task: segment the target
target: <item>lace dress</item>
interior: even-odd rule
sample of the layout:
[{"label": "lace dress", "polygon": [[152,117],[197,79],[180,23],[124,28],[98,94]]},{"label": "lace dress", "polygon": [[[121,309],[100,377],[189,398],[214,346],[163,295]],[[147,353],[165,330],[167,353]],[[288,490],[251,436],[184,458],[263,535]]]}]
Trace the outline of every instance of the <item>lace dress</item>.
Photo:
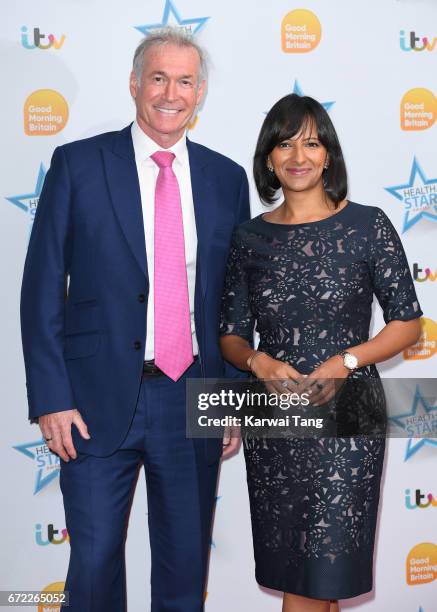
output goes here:
[{"label": "lace dress", "polygon": [[[377,297],[386,322],[421,317],[421,312],[402,245],[394,228],[382,209],[349,202],[341,211],[322,221],[290,225],[270,223],[259,216],[241,225],[235,233],[229,255],[222,310],[221,333],[241,336],[251,342],[255,326],[260,336],[259,350],[290,364],[301,373],[308,374],[333,354],[368,340],[373,294]],[[314,598],[337,599],[352,597],[371,590],[374,541],[385,445],[383,438],[361,436],[345,438],[276,439],[247,435],[244,442],[257,580],[262,586]],[[358,369],[354,376],[379,378],[376,366]]]}]

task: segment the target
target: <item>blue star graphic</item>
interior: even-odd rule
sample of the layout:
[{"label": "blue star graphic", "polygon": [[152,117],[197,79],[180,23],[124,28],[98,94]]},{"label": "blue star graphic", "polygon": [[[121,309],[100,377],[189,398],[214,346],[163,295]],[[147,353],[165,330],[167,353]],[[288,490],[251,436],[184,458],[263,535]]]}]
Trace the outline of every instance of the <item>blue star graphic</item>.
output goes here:
[{"label": "blue star graphic", "polygon": [[[296,80],[295,80],[292,92],[293,93],[299,96],[303,96],[305,95],[298,81]],[[321,104],[326,111],[329,112],[329,111],[335,103],[334,101],[329,101],[331,102],[321,102]],[[268,112],[264,112],[265,115]]]},{"label": "blue star graphic", "polygon": [[25,212],[29,212],[32,204],[39,199],[46,174],[46,171],[43,164],[41,162],[39,170],[36,184],[35,189],[33,193],[26,194],[8,197],[6,199],[13,204]]},{"label": "blue star graphic", "polygon": [[161,23],[149,24],[134,27],[143,34],[147,35],[156,30],[162,29],[167,26],[176,26],[185,30],[192,35],[197,34],[207,21],[209,17],[182,19],[179,14],[175,6],[171,0],[166,0],[164,11]]},{"label": "blue star graphic", "polygon": [[[416,416],[418,412],[422,412],[425,416],[437,411],[437,405],[431,405],[427,402],[426,398],[422,395],[418,386],[416,387],[413,403],[410,412],[394,417],[389,417],[389,420],[405,431],[407,430],[407,423],[404,421],[410,417]],[[410,437],[408,441],[404,461],[407,461],[423,447],[427,445],[437,448],[437,438],[417,438]]]},{"label": "blue star graphic", "polygon": [[[41,439],[37,441],[25,444],[13,446],[13,448],[22,453],[27,457],[33,460],[38,468],[37,471],[34,491],[34,495],[40,491],[52,481],[59,476],[60,462],[59,457],[53,453],[49,451],[44,440]],[[35,452],[29,449],[35,449]]]},{"label": "blue star graphic", "polygon": [[[298,81],[296,79],[295,81],[292,93],[296,94],[300,96],[304,96],[305,95]],[[335,103],[334,101],[331,101],[327,102],[321,102],[321,104],[326,111],[329,112],[332,107]]]},{"label": "blue star graphic", "polygon": [[[405,184],[391,187],[386,187],[385,190],[395,197],[405,205],[405,212],[404,223],[402,233],[406,232],[422,218],[427,218],[433,221],[437,221],[437,179],[427,179],[425,174],[416,157],[414,157],[409,182]],[[436,187],[429,187],[434,185]]]}]

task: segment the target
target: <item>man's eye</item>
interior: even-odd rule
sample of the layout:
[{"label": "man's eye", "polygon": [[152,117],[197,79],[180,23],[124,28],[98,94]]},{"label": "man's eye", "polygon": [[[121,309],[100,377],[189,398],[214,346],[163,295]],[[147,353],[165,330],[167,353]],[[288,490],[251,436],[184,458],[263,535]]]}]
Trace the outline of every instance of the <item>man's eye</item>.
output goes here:
[{"label": "man's eye", "polygon": [[186,87],[190,87],[192,86],[192,82],[189,80],[183,80],[182,79],[181,84]]},{"label": "man's eye", "polygon": [[157,83],[161,83],[163,81],[163,77],[159,76],[155,76],[154,79],[155,82]]}]

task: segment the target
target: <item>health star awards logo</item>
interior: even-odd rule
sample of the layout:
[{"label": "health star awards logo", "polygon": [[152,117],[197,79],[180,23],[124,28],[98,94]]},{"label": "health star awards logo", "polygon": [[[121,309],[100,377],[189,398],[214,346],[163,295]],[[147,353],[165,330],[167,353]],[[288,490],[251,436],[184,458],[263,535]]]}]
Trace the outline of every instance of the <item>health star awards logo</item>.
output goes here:
[{"label": "health star awards logo", "polygon": [[162,29],[168,26],[177,27],[184,30],[187,34],[196,35],[208,20],[209,17],[182,19],[175,6],[171,0],[166,0],[162,20],[160,23],[149,24],[137,26],[134,27],[145,36],[153,32],[154,31]]},{"label": "health star awards logo", "polygon": [[32,442],[12,447],[23,454],[34,462],[36,469],[36,477],[34,491],[34,496],[44,488],[53,480],[59,476],[60,466],[60,460],[58,456],[51,452],[43,439]]},{"label": "health star awards logo", "polygon": [[393,417],[389,417],[389,420],[407,433],[409,437],[405,454],[404,461],[408,460],[422,448],[427,445],[437,449],[437,405],[435,402],[431,403],[422,395],[417,385],[415,392],[411,409],[409,412]]},{"label": "health star awards logo", "polygon": [[35,188],[33,192],[21,195],[6,197],[8,201],[16,206],[24,212],[29,214],[31,219],[31,226],[32,226],[37,208],[43,185],[46,174],[46,171],[44,166],[41,162],[38,173]]},{"label": "health star awards logo", "polygon": [[386,188],[384,189],[404,204],[404,211],[405,213],[402,233],[407,231],[423,218],[437,222],[437,178],[431,179],[427,178],[416,157],[414,157],[409,180],[406,184]]}]

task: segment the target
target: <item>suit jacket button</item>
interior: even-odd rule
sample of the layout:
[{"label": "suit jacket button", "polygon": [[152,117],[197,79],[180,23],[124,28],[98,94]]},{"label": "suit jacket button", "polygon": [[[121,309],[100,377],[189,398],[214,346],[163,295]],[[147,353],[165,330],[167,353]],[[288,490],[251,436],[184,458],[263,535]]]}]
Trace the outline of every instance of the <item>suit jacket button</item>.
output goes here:
[{"label": "suit jacket button", "polygon": [[141,292],[138,296],[138,300],[140,303],[144,303],[145,301],[145,295],[142,293]]},{"label": "suit jacket button", "polygon": [[134,349],[136,350],[140,350],[142,345],[140,341],[139,342],[138,340],[134,342]]}]

